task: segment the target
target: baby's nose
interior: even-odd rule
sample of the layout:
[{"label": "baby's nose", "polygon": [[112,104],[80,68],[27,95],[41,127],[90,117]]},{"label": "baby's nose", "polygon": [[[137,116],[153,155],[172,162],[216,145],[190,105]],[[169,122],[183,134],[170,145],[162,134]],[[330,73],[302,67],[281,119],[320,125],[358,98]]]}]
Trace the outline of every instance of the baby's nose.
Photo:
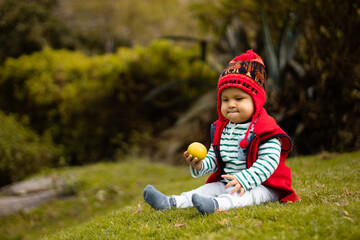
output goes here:
[{"label": "baby's nose", "polygon": [[235,107],[236,106],[235,101],[231,100],[229,102],[229,106],[231,107]]}]

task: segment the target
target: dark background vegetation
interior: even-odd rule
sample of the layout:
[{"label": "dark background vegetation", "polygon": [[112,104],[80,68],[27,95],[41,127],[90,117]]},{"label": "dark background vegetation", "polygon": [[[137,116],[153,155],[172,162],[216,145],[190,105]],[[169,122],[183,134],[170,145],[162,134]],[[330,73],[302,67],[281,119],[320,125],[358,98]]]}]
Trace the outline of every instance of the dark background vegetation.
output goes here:
[{"label": "dark background vegetation", "polygon": [[293,154],[307,154],[322,151],[352,151],[360,148],[360,79],[360,52],[358,34],[360,27],[360,6],[356,0],[344,1],[307,0],[297,1],[242,1],[220,0],[216,1],[114,0],[17,0],[0,0],[0,186],[22,179],[28,175],[47,167],[85,164],[98,161],[120,159],[125,154],[147,154],[156,160],[177,163],[187,144],[195,140],[209,144],[208,132],[210,123],[216,120],[216,100],[214,93],[219,73],[233,57],[251,48],[263,57],[268,70],[266,107],[270,113],[293,139],[295,146]]}]

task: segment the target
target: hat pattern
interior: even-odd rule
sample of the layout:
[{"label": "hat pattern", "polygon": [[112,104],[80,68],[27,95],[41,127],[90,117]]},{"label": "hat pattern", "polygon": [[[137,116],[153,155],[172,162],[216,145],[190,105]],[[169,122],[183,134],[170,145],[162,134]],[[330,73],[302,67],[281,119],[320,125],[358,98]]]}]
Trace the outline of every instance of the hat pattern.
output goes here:
[{"label": "hat pattern", "polygon": [[[226,69],[224,70],[220,76],[220,78],[224,77],[225,75],[232,74],[242,74],[247,76],[254,80],[258,85],[265,89],[265,80],[266,76],[265,69],[264,65],[261,64],[255,61],[236,61],[234,62],[230,62],[230,63]],[[237,84],[242,84],[243,86],[248,88],[250,86],[246,86],[246,82],[237,81],[236,82],[232,82],[230,83]],[[220,88],[224,85],[229,83],[228,81],[224,81],[219,84],[218,88]],[[256,94],[258,92],[255,87],[250,90]]]}]

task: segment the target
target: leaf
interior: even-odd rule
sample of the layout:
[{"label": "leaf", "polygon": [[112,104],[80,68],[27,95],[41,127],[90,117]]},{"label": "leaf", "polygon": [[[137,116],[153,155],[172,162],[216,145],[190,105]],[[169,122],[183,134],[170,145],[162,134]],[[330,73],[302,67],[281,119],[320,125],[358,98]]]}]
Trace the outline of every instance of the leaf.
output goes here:
[{"label": "leaf", "polygon": [[227,226],[229,224],[229,220],[224,218],[225,219],[220,220],[222,221],[218,220],[218,222],[219,224],[223,226]]},{"label": "leaf", "polygon": [[277,57],[275,51],[274,47],[272,43],[270,30],[269,25],[267,20],[267,16],[264,8],[262,6],[262,14],[263,34],[265,44],[265,48],[267,63],[270,75],[273,80],[276,84],[278,87],[279,85],[280,79],[279,68],[279,62]]},{"label": "leaf", "polygon": [[343,218],[348,220],[352,222],[353,223],[354,223],[354,219],[353,219],[349,217],[343,217]]},{"label": "leaf", "polygon": [[178,228],[186,226],[186,223],[178,223],[180,224],[175,224],[175,228]]},{"label": "leaf", "polygon": [[140,202],[136,208],[134,210],[134,214],[137,214],[143,211],[143,206],[144,202]]},{"label": "leaf", "polygon": [[249,46],[247,39],[246,30],[245,32],[244,26],[242,22],[239,18],[235,17],[232,21],[226,28],[226,39],[228,43],[230,49],[227,51],[230,53],[234,56],[238,55],[242,50],[241,46],[242,47],[248,50]]},{"label": "leaf", "polygon": [[[286,66],[293,57],[294,55],[298,40],[300,38],[301,34],[298,32],[296,32],[295,28],[291,27],[288,27],[288,22],[290,21],[285,21],[283,26],[285,30],[286,31],[283,31],[280,37],[279,48],[279,70],[280,74],[282,73]],[[293,14],[291,16],[294,20],[297,17]]]},{"label": "leaf", "polygon": [[296,73],[296,74],[302,78],[304,77],[306,73],[304,67],[296,61],[294,59],[290,59],[289,62],[289,64]]},{"label": "leaf", "polygon": [[[219,44],[214,46],[217,52],[217,61],[223,64],[227,64],[230,59],[228,59],[240,54],[244,49],[250,49],[249,43],[247,39],[247,35],[244,26],[242,22],[238,17],[234,17],[225,27],[225,31],[220,35],[219,39]],[[223,61],[218,55],[225,55],[225,59]]]}]

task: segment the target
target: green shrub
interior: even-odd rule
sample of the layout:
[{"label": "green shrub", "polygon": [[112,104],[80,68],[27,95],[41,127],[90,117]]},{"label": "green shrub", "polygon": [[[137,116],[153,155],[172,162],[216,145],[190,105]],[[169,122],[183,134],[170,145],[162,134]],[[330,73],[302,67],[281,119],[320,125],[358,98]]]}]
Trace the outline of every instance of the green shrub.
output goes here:
[{"label": "green shrub", "polygon": [[61,148],[55,146],[52,142],[50,136],[45,136],[41,137],[24,124],[20,123],[15,116],[12,115],[8,116],[1,112],[0,113],[0,186],[16,181],[20,180],[27,176],[47,167],[58,166],[65,163],[64,158],[62,158],[62,152]]},{"label": "green shrub", "polygon": [[138,135],[148,136],[158,132],[169,126],[189,105],[196,98],[217,80],[217,75],[209,66],[197,59],[199,49],[193,48],[186,50],[167,41],[156,41],[146,47],[120,48],[115,54],[111,54],[89,57],[79,52],[60,50],[45,49],[40,52],[14,59],[8,59],[0,69],[0,108],[7,112],[15,112],[29,116],[31,127],[42,133],[46,132],[51,135],[55,142],[65,146],[66,154],[71,157],[72,163],[77,164],[98,161],[104,158],[112,158],[115,152],[127,152],[133,145],[141,143],[146,147],[151,143]]}]

